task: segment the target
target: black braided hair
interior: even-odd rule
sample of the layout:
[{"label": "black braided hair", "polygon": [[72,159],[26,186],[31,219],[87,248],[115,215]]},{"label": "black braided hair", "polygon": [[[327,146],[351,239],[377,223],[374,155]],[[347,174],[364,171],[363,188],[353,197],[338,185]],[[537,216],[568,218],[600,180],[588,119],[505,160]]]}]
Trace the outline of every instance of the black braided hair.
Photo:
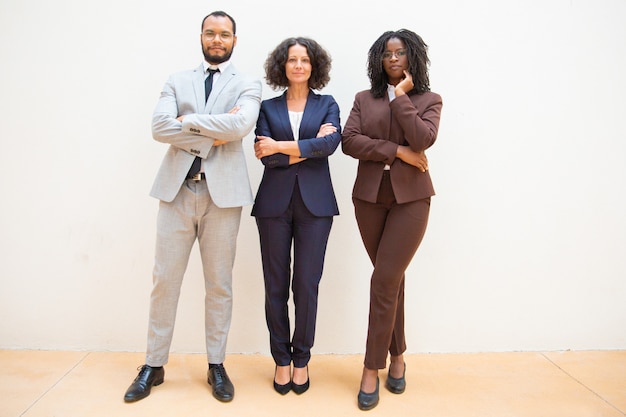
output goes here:
[{"label": "black braided hair", "polygon": [[430,90],[428,67],[430,63],[427,53],[428,47],[419,35],[407,29],[401,29],[397,31],[388,31],[382,34],[374,43],[371,47],[368,54],[368,75],[370,80],[371,86],[370,90],[374,97],[379,98],[387,93],[388,77],[383,67],[383,53],[385,52],[387,43],[391,38],[396,38],[402,41],[407,51],[408,65],[408,72],[412,75],[415,88],[411,90],[419,94]]}]

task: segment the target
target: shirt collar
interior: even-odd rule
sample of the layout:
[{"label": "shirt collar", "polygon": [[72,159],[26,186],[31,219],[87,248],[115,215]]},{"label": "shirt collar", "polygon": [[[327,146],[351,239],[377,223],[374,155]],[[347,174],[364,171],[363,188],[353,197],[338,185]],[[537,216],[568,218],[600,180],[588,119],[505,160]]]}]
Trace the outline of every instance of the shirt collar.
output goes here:
[{"label": "shirt collar", "polygon": [[388,94],[389,100],[392,101],[396,98],[395,91],[395,86],[388,84],[387,92]]},{"label": "shirt collar", "polygon": [[207,72],[209,68],[214,69],[219,69],[222,74],[230,65],[231,61],[229,60],[225,62],[221,63],[216,66],[214,65],[210,65],[205,59],[203,62],[203,68],[205,73]]}]

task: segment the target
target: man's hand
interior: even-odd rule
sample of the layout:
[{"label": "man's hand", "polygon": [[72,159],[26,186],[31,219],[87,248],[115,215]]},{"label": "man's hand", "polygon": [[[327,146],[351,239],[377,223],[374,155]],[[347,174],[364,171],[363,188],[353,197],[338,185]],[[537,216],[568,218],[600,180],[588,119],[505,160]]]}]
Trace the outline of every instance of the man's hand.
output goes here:
[{"label": "man's hand", "polygon": [[[216,139],[213,144],[214,148],[216,146],[220,146],[227,143],[229,141],[219,140]],[[228,110],[228,114],[235,114],[239,111],[240,107],[236,105],[237,106],[233,107],[229,112]]]},{"label": "man's hand", "polygon": [[[219,146],[228,143],[228,141],[220,140],[216,139],[213,144],[213,146]],[[227,112],[229,114],[235,114],[240,110],[240,106],[237,106],[237,105]],[[184,119],[185,115],[181,115],[176,118],[178,121],[182,123]]]}]

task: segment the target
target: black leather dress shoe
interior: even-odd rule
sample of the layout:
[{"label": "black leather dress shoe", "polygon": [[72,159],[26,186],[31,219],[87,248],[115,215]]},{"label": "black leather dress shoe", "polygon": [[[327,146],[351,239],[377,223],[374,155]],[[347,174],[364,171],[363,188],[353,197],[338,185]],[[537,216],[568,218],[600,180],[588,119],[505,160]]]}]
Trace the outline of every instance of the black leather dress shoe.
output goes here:
[{"label": "black leather dress shoe", "polygon": [[366,393],[360,390],[358,396],[358,405],[359,409],[364,410],[364,411],[373,409],[378,404],[379,400],[379,380],[377,377],[376,388],[373,393]]},{"label": "black leather dress shoe", "polygon": [[302,394],[308,390],[310,385],[310,379],[308,373],[308,364],[307,366],[307,379],[305,383],[303,384],[296,384],[292,382],[291,387],[294,392],[295,393],[299,395]]},{"label": "black leather dress shoe", "polygon": [[222,363],[218,365],[211,365],[208,370],[207,377],[208,382],[212,387],[213,396],[220,401],[225,402],[229,402],[233,400],[234,396],[234,387],[226,372],[226,371]]},{"label": "black leather dress shoe", "polygon": [[139,368],[139,374],[127,390],[124,397],[124,402],[134,402],[142,399],[148,396],[150,393],[152,386],[156,386],[162,384],[164,381],[164,368],[162,367],[154,368],[147,365],[144,365]]},{"label": "black leather dress shoe", "polygon": [[[406,385],[406,381],[405,377],[406,371],[406,363],[404,363],[404,369],[403,374],[401,378],[395,378],[391,377],[390,370],[389,371],[386,382],[386,388],[391,392],[395,394],[401,394],[405,391]],[[391,364],[390,367],[391,369]]]}]

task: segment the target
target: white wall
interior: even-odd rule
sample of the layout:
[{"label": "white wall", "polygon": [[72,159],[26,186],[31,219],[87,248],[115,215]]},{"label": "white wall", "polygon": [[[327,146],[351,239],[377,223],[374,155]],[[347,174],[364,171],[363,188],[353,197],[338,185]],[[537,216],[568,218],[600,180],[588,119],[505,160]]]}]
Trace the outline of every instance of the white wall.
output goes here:
[{"label": "white wall", "polygon": [[[626,25],[626,2],[620,0],[443,1],[439,2],[320,1],[297,10],[293,2],[217,1],[112,0],[101,4],[76,0],[42,1],[4,0],[0,5],[0,199],[0,348],[144,351],[157,204],[147,193],[167,146],[151,140],[149,120],[167,74],[198,65],[202,57],[199,43],[200,21],[211,10],[224,9],[237,19],[239,42],[233,57],[237,67],[262,79],[265,56],[283,38],[296,35],[312,36],[327,48],[334,58],[331,84],[322,92],[335,95],[345,123],[356,91],[368,88],[365,69],[367,49],[382,31],[407,27],[421,34],[430,46],[432,89],[445,98],[439,140],[428,154],[437,196],[433,198],[430,225],[421,248],[407,273],[407,319],[409,352],[507,351],[581,349],[626,349],[626,123]],[[330,160],[341,212],[334,222],[321,289],[315,354],[363,352],[366,328],[370,266],[360,241],[349,199],[357,163],[339,151]],[[256,226],[245,207],[235,270],[235,310],[228,351],[269,353],[264,317],[262,280]],[[194,250],[183,289],[173,350],[177,352],[203,352],[203,299],[199,257]],[[246,139],[251,180],[255,189],[262,173],[261,164],[253,158],[251,135]],[[279,94],[265,88],[264,99]]]}]

